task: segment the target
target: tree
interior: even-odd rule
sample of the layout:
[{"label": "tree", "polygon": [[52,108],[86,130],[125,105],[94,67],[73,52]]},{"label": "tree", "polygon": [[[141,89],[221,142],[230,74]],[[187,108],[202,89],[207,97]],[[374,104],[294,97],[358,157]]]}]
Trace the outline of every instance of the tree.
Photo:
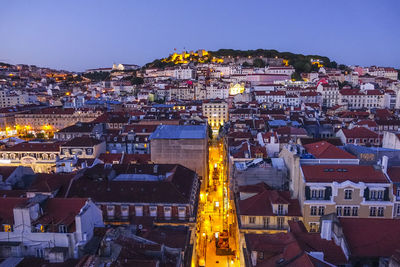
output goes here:
[{"label": "tree", "polygon": [[144,79],[141,77],[133,77],[131,80],[131,84],[134,85],[139,85],[144,83]]},{"label": "tree", "polygon": [[253,60],[253,66],[259,68],[264,68],[266,65],[265,61],[260,58],[257,58]]},{"label": "tree", "polygon": [[247,67],[252,66],[246,61],[245,62],[244,61],[242,65],[243,67]]},{"label": "tree", "polygon": [[40,132],[36,134],[36,138],[41,139],[45,139],[45,134],[41,132]]},{"label": "tree", "polygon": [[336,61],[332,61],[330,66],[331,68],[335,68],[335,70],[338,66],[337,62]]},{"label": "tree", "polygon": [[209,139],[213,139],[213,133],[212,129],[210,125],[208,125],[208,133]]},{"label": "tree", "polygon": [[398,80],[400,80],[400,69],[396,71],[398,71]]},{"label": "tree", "polygon": [[346,65],[342,64],[341,64],[337,67],[341,70],[344,70],[348,67]]},{"label": "tree", "polygon": [[110,77],[110,73],[108,72],[94,72],[92,73],[87,73],[83,74],[84,77],[96,82],[101,81],[103,81],[109,78]]},{"label": "tree", "polygon": [[293,79],[297,81],[302,81],[303,80],[301,76],[298,72],[294,72],[291,77],[291,79]]}]

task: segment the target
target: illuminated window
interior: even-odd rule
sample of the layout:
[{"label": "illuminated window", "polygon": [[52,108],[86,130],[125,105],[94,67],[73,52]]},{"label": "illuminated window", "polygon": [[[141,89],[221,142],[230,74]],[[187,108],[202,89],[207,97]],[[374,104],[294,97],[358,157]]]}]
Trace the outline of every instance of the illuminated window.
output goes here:
[{"label": "illuminated window", "polygon": [[157,216],[157,206],[150,206],[149,208],[150,216],[155,217]]},{"label": "illuminated window", "polygon": [[143,206],[135,206],[135,212],[136,216],[143,216]]},{"label": "illuminated window", "polygon": [[166,219],[170,219],[171,217],[172,212],[172,208],[170,206],[166,206],[165,208],[164,206],[164,216]]},{"label": "illuminated window", "polygon": [[129,215],[129,206],[127,205],[122,205],[121,208],[121,216],[125,218],[127,218]]}]

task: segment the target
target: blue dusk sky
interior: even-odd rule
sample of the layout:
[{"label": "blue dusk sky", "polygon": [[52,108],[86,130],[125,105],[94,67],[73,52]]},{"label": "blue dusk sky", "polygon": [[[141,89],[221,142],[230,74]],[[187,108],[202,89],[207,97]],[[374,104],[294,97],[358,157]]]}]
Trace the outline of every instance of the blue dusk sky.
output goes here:
[{"label": "blue dusk sky", "polygon": [[279,0],[269,1],[265,0],[229,1],[220,0],[204,1],[180,0],[112,0],[107,1],[97,0],[62,1],[0,0],[0,60],[14,64],[22,63],[76,71],[82,71],[88,68],[109,67],[114,63],[129,63],[142,65],[158,58],[164,57],[175,50],[195,50],[199,49],[214,50],[225,48],[248,50],[261,48],[307,54],[320,54],[340,63],[367,66],[372,65],[400,67],[400,0],[394,0]]}]

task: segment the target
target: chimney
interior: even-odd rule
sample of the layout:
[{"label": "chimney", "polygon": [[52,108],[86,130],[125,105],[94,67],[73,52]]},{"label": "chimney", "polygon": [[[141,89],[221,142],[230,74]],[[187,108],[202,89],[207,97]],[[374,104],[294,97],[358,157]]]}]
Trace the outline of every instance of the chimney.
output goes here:
[{"label": "chimney", "polygon": [[388,155],[387,157],[386,155],[382,157],[382,169],[385,174],[387,174],[388,162]]},{"label": "chimney", "polygon": [[257,251],[251,251],[251,258],[252,266],[256,266],[257,264]]},{"label": "chimney", "polygon": [[331,240],[332,236],[332,220],[330,219],[321,219],[321,224],[320,233],[321,239],[330,240]]}]

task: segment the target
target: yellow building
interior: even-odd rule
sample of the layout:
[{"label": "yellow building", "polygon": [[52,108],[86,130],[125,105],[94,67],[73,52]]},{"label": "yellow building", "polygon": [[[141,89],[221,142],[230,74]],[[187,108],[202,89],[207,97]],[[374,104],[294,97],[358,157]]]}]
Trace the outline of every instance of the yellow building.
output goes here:
[{"label": "yellow building", "polygon": [[214,129],[219,129],[219,127],[223,125],[228,121],[229,117],[228,109],[228,105],[226,102],[222,101],[210,101],[206,102],[203,102],[202,107],[203,112],[203,116],[207,117],[208,119],[208,124]]}]

